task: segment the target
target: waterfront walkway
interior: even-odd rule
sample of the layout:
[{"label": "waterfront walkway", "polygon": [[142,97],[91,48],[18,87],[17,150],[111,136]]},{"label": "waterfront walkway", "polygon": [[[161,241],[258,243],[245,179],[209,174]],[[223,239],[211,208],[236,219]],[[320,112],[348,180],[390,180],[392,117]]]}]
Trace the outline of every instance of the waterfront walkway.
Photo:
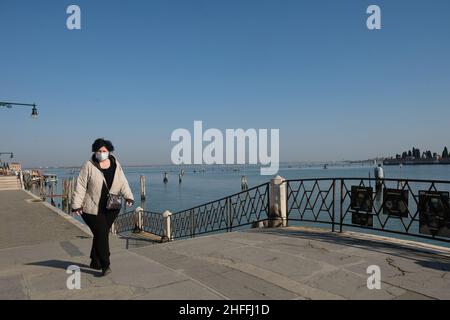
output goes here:
[{"label": "waterfront walkway", "polygon": [[[0,218],[2,222],[0,232],[0,299],[243,299],[450,299],[450,250],[438,247],[353,233],[338,234],[320,230],[300,228],[264,229],[218,234],[161,244],[139,239],[111,235],[112,273],[106,277],[98,277],[98,272],[88,268],[91,239],[87,233],[45,204],[33,201],[33,197],[23,191],[1,191],[0,196]],[[74,264],[81,267],[81,290],[69,290],[66,286],[67,277],[66,268]],[[381,290],[368,290],[367,285],[367,268],[370,264],[381,267]]]},{"label": "waterfront walkway", "polygon": [[46,241],[63,241],[72,239],[78,237],[85,237],[90,236],[90,231],[89,235],[71,222],[75,220],[53,208],[50,204],[41,201],[36,197],[22,190],[2,190],[0,194],[0,249],[39,244]]}]

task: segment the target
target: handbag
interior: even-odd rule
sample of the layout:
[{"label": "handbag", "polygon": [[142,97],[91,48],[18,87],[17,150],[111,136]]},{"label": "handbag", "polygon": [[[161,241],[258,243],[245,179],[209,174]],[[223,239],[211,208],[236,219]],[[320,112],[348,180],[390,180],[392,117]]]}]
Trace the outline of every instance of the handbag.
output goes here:
[{"label": "handbag", "polygon": [[107,210],[120,210],[122,207],[122,198],[120,195],[112,194],[109,189],[105,178],[103,174],[103,181],[108,191],[106,207]]},{"label": "handbag", "polygon": [[120,210],[122,207],[122,197],[118,195],[109,193],[108,195],[106,207],[107,210]]}]

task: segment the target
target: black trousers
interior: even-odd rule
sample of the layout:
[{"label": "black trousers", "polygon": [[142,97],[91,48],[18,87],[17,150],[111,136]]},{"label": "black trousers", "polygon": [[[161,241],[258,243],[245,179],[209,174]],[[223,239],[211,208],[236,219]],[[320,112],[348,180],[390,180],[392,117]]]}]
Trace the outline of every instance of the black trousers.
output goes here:
[{"label": "black trousers", "polygon": [[112,225],[119,214],[119,210],[99,210],[98,215],[94,215],[85,213],[81,214],[83,219],[93,233],[93,239],[91,251],[90,255],[91,259],[99,264],[104,269],[110,266],[109,233]]}]

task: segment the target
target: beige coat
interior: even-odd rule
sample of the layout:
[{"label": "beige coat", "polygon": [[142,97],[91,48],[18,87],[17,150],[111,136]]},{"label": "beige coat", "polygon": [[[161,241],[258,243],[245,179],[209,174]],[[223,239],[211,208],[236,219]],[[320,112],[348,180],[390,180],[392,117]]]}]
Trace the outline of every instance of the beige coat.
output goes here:
[{"label": "beige coat", "polygon": [[[90,214],[97,215],[98,213],[98,205],[100,200],[102,188],[104,183],[103,174],[97,166],[90,160],[85,162],[80,171],[72,200],[72,210],[76,210],[82,208],[83,212]],[[120,163],[114,158],[116,164],[116,168],[113,182],[110,189],[110,193],[122,195],[125,199],[134,201],[134,198]]]}]

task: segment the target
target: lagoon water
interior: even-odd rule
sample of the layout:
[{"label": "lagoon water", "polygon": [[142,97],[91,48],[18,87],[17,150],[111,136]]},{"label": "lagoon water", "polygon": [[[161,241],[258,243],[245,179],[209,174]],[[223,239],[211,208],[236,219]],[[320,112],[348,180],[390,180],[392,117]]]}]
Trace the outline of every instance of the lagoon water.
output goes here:
[{"label": "lagoon water", "polygon": [[[147,199],[145,205],[146,210],[161,212],[167,210],[174,212],[183,210],[239,192],[241,187],[240,182],[242,174],[247,176],[249,187],[255,186],[270,181],[271,176],[261,176],[259,168],[252,166],[229,167],[213,166],[203,166],[204,171],[197,167],[165,166],[150,166],[146,167],[123,167],[136,201],[136,206],[140,206],[140,176],[144,175],[146,179]],[[301,166],[281,167],[278,174],[286,179],[319,178],[349,178],[353,177],[364,178],[373,177],[374,165],[349,165],[345,166],[330,166],[326,169],[318,166]],[[440,180],[450,180],[450,165],[417,165],[415,166],[384,166],[385,178]],[[59,181],[55,193],[60,193],[62,179],[78,175],[78,170],[56,169],[44,169],[43,174],[57,174]],[[185,170],[181,185],[178,180],[178,175],[181,169]],[[163,183],[163,173],[168,172],[168,184]]]}]

